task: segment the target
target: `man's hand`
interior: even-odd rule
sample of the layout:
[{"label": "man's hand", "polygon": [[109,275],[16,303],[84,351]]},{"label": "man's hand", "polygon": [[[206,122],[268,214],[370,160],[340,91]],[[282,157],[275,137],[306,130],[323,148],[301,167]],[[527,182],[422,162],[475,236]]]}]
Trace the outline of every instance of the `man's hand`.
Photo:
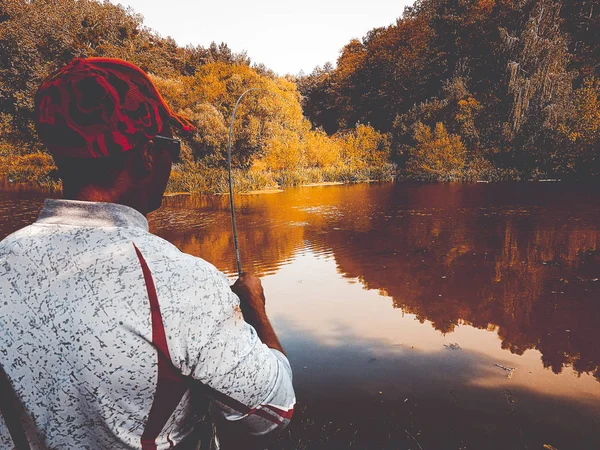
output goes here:
[{"label": "man's hand", "polygon": [[261,282],[259,278],[247,273],[242,273],[238,279],[231,288],[234,293],[239,297],[242,313],[246,322],[253,326],[262,342],[269,347],[283,352],[281,345],[268,319],[265,309],[265,297]]},{"label": "man's hand", "polygon": [[231,288],[233,292],[237,294],[240,300],[240,306],[245,317],[257,314],[266,315],[265,310],[265,298],[263,288],[259,278],[251,274],[243,272]]}]

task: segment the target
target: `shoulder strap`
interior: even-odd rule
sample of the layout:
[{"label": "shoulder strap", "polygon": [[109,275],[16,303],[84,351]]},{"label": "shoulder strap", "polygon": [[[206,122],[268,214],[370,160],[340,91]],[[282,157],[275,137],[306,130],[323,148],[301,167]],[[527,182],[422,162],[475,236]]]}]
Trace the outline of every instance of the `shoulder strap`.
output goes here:
[{"label": "shoulder strap", "polygon": [[19,419],[19,414],[18,401],[7,376],[2,367],[0,365],[0,397],[2,400],[0,403],[0,412],[3,417],[14,444],[16,450],[30,450],[30,446],[26,437],[26,434],[22,424]]}]

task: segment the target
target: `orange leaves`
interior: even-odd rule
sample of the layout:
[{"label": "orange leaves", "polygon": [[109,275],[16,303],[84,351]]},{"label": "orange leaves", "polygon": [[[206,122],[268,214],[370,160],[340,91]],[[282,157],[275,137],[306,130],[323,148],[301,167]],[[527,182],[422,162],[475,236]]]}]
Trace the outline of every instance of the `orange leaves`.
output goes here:
[{"label": "orange leaves", "polygon": [[463,124],[468,122],[472,120],[474,111],[482,110],[481,104],[472,96],[467,97],[458,101],[458,111],[456,114],[455,118],[459,123]]},{"label": "orange leaves", "polygon": [[574,142],[580,140],[591,145],[595,141],[600,140],[600,81],[592,77],[585,80],[584,85],[574,93],[574,103],[576,114],[576,118],[571,127],[571,140]]},{"label": "orange leaves", "polygon": [[434,131],[429,127],[419,122],[415,125],[414,138],[417,143],[416,147],[410,151],[410,158],[407,164],[407,170],[410,175],[424,179],[449,181],[460,179],[466,162],[466,150],[459,136],[448,133],[443,123],[437,123]]},{"label": "orange leaves", "polygon": [[390,149],[390,141],[388,136],[377,131],[372,126],[359,124],[355,129],[337,136],[336,139],[341,147],[341,155],[342,161],[348,165],[359,169],[371,166],[380,166],[385,164],[389,161]]},{"label": "orange leaves", "polygon": [[599,170],[597,161],[598,149],[600,145],[600,81],[592,77],[585,80],[583,86],[574,92],[571,109],[566,119],[558,124],[556,131],[566,140],[567,145],[562,149],[561,156],[566,167],[570,170],[577,170],[594,172]]},{"label": "orange leaves", "polygon": [[367,55],[366,48],[359,40],[353,38],[342,50],[340,57],[338,57],[336,74],[340,79],[344,79],[356,72],[363,64]]},{"label": "orange leaves", "polygon": [[265,170],[278,171],[316,169],[331,169],[335,167],[357,172],[373,169],[378,169],[389,163],[390,144],[388,136],[378,132],[369,125],[358,125],[355,129],[330,137],[320,130],[312,131],[307,130],[300,134],[295,134],[289,131],[284,131],[266,143],[264,155],[256,160],[251,169],[257,171]]},{"label": "orange leaves", "polygon": [[469,8],[463,19],[465,25],[472,25],[484,21],[491,15],[493,10],[497,3],[496,0],[478,0]]},{"label": "orange leaves", "polygon": [[275,171],[292,170],[300,168],[305,162],[305,148],[299,136],[295,133],[288,130],[282,130],[277,136],[267,142],[265,146],[265,155],[257,161],[255,161],[253,168],[256,170],[262,168]]},{"label": "orange leaves", "polygon": [[191,144],[194,156],[212,166],[219,165],[224,161],[231,115],[235,104],[241,94],[249,88],[259,88],[244,97],[237,110],[232,143],[234,166],[248,168],[254,158],[265,153],[267,146],[274,137],[281,135],[283,141],[287,141],[286,134],[301,134],[308,126],[303,119],[297,90],[294,83],[283,78],[267,76],[246,64],[217,61],[213,61],[197,67],[193,75],[186,76],[178,75],[167,78],[153,77],[158,89],[173,108],[187,117],[196,125],[197,131],[193,137]]},{"label": "orange leaves", "polygon": [[493,9],[496,4],[496,0],[479,0],[473,8],[474,15],[483,18],[491,13]]}]

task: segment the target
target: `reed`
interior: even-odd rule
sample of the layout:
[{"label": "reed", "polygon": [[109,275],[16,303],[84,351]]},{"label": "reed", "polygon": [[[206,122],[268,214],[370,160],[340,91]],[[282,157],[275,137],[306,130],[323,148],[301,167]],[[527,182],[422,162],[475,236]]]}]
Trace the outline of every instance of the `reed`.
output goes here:
[{"label": "reed", "polygon": [[56,171],[56,167],[50,155],[42,152],[37,152],[29,154],[16,156],[0,156],[0,177],[5,179],[12,183],[22,183],[33,184],[45,189],[52,191],[58,191],[62,189],[62,182],[57,178]]},{"label": "reed", "polygon": [[[340,182],[344,183],[374,181],[392,181],[396,174],[395,166],[391,163],[380,167],[367,167],[358,169],[345,166],[341,166],[322,168],[297,168],[293,170],[246,170],[236,169],[232,170],[233,189],[236,193],[275,188],[292,187],[317,183]],[[200,163],[195,163],[190,165],[177,165],[174,169],[167,190],[169,192],[186,192],[216,194],[223,194],[228,192],[227,173],[225,169],[208,167]]]}]

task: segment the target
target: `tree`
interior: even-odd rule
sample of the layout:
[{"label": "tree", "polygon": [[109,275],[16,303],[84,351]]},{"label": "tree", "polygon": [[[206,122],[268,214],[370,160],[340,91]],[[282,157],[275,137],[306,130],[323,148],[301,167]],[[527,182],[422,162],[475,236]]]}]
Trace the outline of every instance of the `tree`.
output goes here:
[{"label": "tree", "polygon": [[335,88],[333,76],[334,69],[332,63],[327,63],[322,67],[316,67],[311,74],[297,78],[296,82],[298,89],[302,95],[302,102],[303,112],[310,121],[313,127],[317,128],[322,127],[326,133],[332,134],[338,131],[339,115],[338,111],[333,107],[335,92]]},{"label": "tree", "polygon": [[578,174],[582,177],[596,176],[600,175],[600,81],[591,76],[584,81],[583,86],[575,91],[573,95],[572,105],[563,121],[557,127],[558,138],[557,142],[563,150],[559,155],[557,163],[565,174]]},{"label": "tree", "polygon": [[557,122],[572,91],[572,74],[567,70],[571,57],[568,48],[566,35],[561,31],[560,4],[549,0],[540,0],[536,5],[520,36],[514,38],[505,29],[501,30],[505,50],[512,56],[508,65],[509,81],[508,86],[512,101],[510,117],[510,132],[512,136],[517,136],[527,121],[534,122],[538,127]]},{"label": "tree", "polygon": [[419,122],[415,125],[414,136],[417,143],[416,147],[411,150],[407,168],[409,174],[421,179],[447,181],[459,179],[462,177],[462,171],[465,166],[466,158],[466,150],[459,136],[448,133],[443,123],[437,123],[433,132],[431,128]]}]

